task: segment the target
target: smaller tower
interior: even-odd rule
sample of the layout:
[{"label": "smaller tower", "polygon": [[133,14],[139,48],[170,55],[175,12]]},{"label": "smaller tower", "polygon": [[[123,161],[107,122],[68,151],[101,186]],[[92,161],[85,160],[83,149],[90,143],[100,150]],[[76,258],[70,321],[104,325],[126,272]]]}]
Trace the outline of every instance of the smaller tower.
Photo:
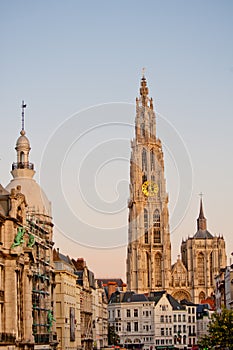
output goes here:
[{"label": "smaller tower", "polygon": [[22,100],[22,129],[21,129],[19,138],[17,140],[15,150],[16,148],[17,156],[17,162],[13,163],[12,166],[12,174],[13,178],[31,178],[33,177],[35,173],[34,168],[34,164],[30,163],[29,160],[29,153],[31,149],[29,140],[25,135],[26,133],[24,129],[24,109],[26,108],[26,104]]},{"label": "smaller tower", "polygon": [[202,197],[200,200],[200,209],[199,216],[197,220],[197,227],[198,231],[201,230],[203,231],[207,229],[207,221],[205,217],[204,218],[204,213],[203,208]]},{"label": "smaller tower", "polygon": [[225,242],[223,237],[221,236],[212,235],[207,228],[207,221],[204,215],[203,204],[202,197],[200,200],[200,206],[199,215],[197,219],[197,231],[193,236],[182,242],[181,250],[182,254],[182,261],[187,270],[188,284],[188,289],[190,293],[191,299],[194,303],[199,303],[207,298],[212,296],[214,292],[214,288],[215,284],[214,280],[214,276],[218,274],[222,268],[226,266],[226,261]]}]

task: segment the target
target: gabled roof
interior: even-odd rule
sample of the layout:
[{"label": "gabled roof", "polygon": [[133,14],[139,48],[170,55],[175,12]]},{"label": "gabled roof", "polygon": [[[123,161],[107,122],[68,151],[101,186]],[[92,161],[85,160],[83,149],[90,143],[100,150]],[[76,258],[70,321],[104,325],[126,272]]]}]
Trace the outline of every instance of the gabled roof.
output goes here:
[{"label": "gabled roof", "polygon": [[177,300],[173,298],[170,294],[166,293],[166,291],[159,291],[157,292],[151,292],[149,297],[148,299],[155,302],[155,305],[159,302],[163,295],[166,294],[167,299],[171,306],[172,306],[173,310],[185,310],[185,307],[178,302]]}]

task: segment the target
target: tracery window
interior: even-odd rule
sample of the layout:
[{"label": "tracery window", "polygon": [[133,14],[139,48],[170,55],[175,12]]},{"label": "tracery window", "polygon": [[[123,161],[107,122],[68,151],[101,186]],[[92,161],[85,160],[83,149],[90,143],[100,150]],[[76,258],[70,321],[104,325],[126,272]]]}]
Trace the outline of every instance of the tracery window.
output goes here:
[{"label": "tracery window", "polygon": [[204,285],[205,281],[205,273],[204,258],[204,254],[202,253],[201,252],[198,256],[197,264],[198,266],[197,265],[198,271],[198,281],[199,285]]},{"label": "tracery window", "polygon": [[146,148],[143,148],[142,153],[142,168],[143,172],[145,170],[147,170],[147,153],[145,149]]},{"label": "tracery window", "polygon": [[150,160],[151,170],[152,172],[155,168],[155,156],[153,150],[150,152]]},{"label": "tracery window", "polygon": [[148,213],[147,209],[144,208],[144,231],[145,243],[147,244],[149,243],[148,230],[149,225],[148,224]]},{"label": "tracery window", "polygon": [[154,244],[159,243],[161,243],[161,239],[160,224],[160,216],[159,211],[160,210],[156,209],[153,214],[153,230],[154,240]]},{"label": "tracery window", "polygon": [[161,262],[161,258],[160,254],[156,254],[155,257],[155,286],[157,287],[162,286],[162,278],[161,267],[162,269]]}]

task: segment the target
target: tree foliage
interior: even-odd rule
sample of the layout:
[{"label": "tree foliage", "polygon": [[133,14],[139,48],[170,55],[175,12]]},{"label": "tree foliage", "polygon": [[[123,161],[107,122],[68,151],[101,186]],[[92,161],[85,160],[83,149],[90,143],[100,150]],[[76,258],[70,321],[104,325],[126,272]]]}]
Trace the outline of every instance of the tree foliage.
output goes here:
[{"label": "tree foliage", "polygon": [[120,339],[119,335],[115,332],[115,330],[114,326],[112,326],[108,325],[108,345],[115,345],[119,344],[120,340]]},{"label": "tree foliage", "polygon": [[208,326],[208,334],[201,339],[200,343],[203,348],[207,348],[212,349],[214,348],[224,350],[222,349],[226,349],[233,350],[233,310],[223,309],[220,314],[216,312],[211,316],[211,320]]}]

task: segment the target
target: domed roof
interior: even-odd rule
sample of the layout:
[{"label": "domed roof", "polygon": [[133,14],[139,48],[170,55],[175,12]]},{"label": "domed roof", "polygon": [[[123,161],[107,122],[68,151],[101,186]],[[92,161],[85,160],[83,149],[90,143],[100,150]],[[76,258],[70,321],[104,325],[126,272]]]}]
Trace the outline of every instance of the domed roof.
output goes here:
[{"label": "domed roof", "polygon": [[16,148],[24,146],[22,147],[26,147],[30,149],[30,144],[29,140],[25,135],[26,132],[23,130],[22,129],[20,133],[21,135],[17,140],[16,144]]},{"label": "domed roof", "polygon": [[40,187],[35,180],[31,178],[22,177],[18,177],[13,179],[12,179],[10,183],[6,186],[6,190],[10,192],[12,188],[16,188],[19,184],[21,187],[21,192],[25,195],[27,204],[28,204],[28,210],[32,210],[39,214],[43,214],[47,215],[51,217],[51,203],[48,199],[44,192]]}]

